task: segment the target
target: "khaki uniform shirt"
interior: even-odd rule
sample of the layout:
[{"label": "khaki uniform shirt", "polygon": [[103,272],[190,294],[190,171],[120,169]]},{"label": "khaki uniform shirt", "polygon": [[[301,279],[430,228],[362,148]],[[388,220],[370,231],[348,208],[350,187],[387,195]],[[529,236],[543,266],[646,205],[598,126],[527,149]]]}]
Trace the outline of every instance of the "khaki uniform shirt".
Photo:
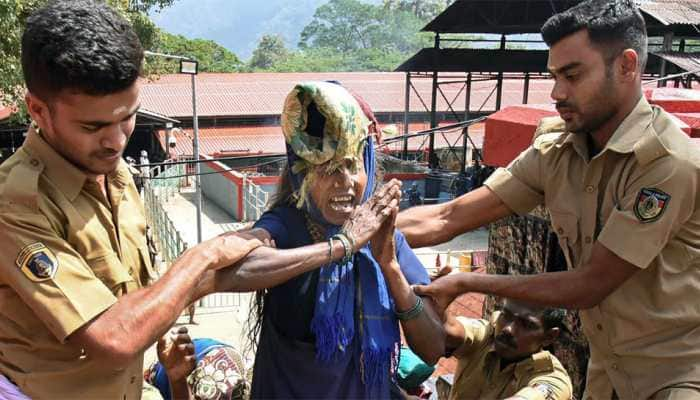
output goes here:
[{"label": "khaki uniform shirt", "polygon": [[[547,351],[541,351],[522,361],[510,364],[501,370],[502,361],[493,348],[494,324],[487,321],[457,317],[466,330],[465,343],[455,351],[458,362],[453,385],[450,395],[450,400],[472,399],[488,400],[501,399],[513,396],[527,400],[570,400],[572,393],[572,384],[566,371],[557,359]],[[494,314],[494,321],[498,314]]]},{"label": "khaki uniform shirt", "polygon": [[537,137],[533,146],[525,151],[505,169],[499,169],[485,184],[515,212],[524,213],[540,203],[546,205],[551,215],[551,220],[570,268],[580,267],[590,260],[593,245],[597,241],[623,259],[640,269],[597,306],[581,312],[582,326],[592,349],[585,398],[610,400],[613,386],[620,399],[646,399],[665,387],[700,387],[700,215],[698,211],[700,151],[661,108],[650,106],[643,97],[616,131],[601,152],[591,159],[585,134],[550,133]]},{"label": "khaki uniform shirt", "polygon": [[119,296],[135,290],[145,284],[151,273],[145,236],[145,220],[143,207],[127,165],[122,161],[117,170],[107,177],[109,200],[105,197],[97,184],[57,153],[35,131],[30,131],[24,145],[10,158],[0,166],[0,372],[14,382],[26,395],[36,399],[138,399],[141,395],[143,360],[142,355],[127,368],[119,370],[97,362],[81,348],[65,341],[71,334],[114,304]]}]

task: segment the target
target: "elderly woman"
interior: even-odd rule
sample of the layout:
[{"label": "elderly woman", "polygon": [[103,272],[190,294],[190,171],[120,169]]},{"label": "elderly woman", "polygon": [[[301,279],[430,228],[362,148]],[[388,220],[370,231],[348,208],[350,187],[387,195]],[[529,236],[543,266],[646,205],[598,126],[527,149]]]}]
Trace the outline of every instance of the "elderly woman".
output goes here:
[{"label": "elderly woman", "polygon": [[398,205],[370,243],[353,254],[352,217],[353,209],[371,196],[378,183],[373,139],[369,132],[376,129],[376,121],[365,103],[338,84],[326,82],[311,82],[297,85],[287,97],[282,116],[282,126],[287,145],[288,166],[275,203],[260,219],[252,232],[257,236],[275,242],[278,249],[294,248],[320,242],[340,242],[346,250],[344,259],[301,275],[258,295],[253,335],[259,333],[252,387],[252,398],[389,398],[392,391],[400,346],[400,324],[410,347],[428,363],[436,362],[444,348],[444,331],[430,301],[416,296],[409,285],[429,282],[428,275],[400,233],[393,230]]}]

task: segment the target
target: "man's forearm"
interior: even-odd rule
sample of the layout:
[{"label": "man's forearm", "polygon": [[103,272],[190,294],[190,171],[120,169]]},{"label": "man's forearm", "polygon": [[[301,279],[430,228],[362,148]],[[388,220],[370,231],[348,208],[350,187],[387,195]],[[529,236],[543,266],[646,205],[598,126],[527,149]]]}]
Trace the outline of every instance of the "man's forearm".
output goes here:
[{"label": "man's forearm", "polygon": [[397,229],[401,231],[412,248],[419,248],[445,242],[451,239],[450,234],[445,229],[446,224],[444,218],[446,204],[441,204],[412,207],[398,214],[396,225]]},{"label": "man's forearm", "polygon": [[397,228],[403,233],[411,247],[416,248],[435,245],[448,241],[458,235],[475,229],[513,213],[490,189],[484,186],[446,203],[436,205],[413,207],[400,213],[397,220]]},{"label": "man's forearm", "polygon": [[[329,246],[327,242],[320,243],[293,249],[279,249],[268,247],[260,247],[250,252],[243,260],[231,267],[217,271],[213,277],[214,284],[200,289],[200,296],[214,292],[240,292],[260,290],[273,287],[283,283],[301,274],[312,270],[329,263],[333,260],[340,260],[344,255],[344,249],[340,241],[333,241],[332,257],[329,257]],[[212,278],[211,274],[208,278]]]},{"label": "man's forearm", "polygon": [[186,306],[194,300],[195,290],[203,273],[211,263],[202,253],[188,250],[174,263],[165,275],[151,286],[133,292],[119,298],[117,302],[98,317],[69,338],[78,337],[88,349],[93,351],[95,357],[107,357],[116,368],[126,365],[135,357],[156,341],[175,321]]},{"label": "man's forearm", "polygon": [[576,270],[571,271],[543,273],[531,275],[502,275],[471,273],[460,274],[458,284],[460,292],[478,292],[521,301],[546,307],[559,307],[569,309],[586,309],[594,306],[604,299],[607,294],[600,288],[595,288],[595,282],[589,282],[587,275]]}]

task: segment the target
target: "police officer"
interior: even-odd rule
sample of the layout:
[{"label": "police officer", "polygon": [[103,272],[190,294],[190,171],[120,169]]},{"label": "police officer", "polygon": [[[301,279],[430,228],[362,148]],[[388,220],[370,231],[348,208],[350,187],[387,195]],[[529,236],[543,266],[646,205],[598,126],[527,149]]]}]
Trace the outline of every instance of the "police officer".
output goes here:
[{"label": "police officer", "polygon": [[145,236],[146,227],[143,207],[122,154],[134,126],[138,103],[138,78],[144,53],[128,22],[103,2],[55,1],[30,16],[22,40],[22,67],[28,90],[26,97],[28,111],[34,122],[22,147],[0,168],[0,372],[30,398],[141,398],[143,350],[169,327],[195,294],[201,276],[208,270],[229,266],[261,243],[231,235],[216,238],[185,254],[155,286],[141,288],[153,274]]},{"label": "police officer", "polygon": [[615,396],[624,399],[700,399],[700,309],[697,304],[700,293],[700,217],[698,195],[700,152],[664,111],[648,104],[642,95],[641,78],[647,55],[647,40],[644,19],[630,0],[588,0],[549,19],[542,29],[543,39],[550,45],[548,68],[554,79],[552,94],[561,118],[559,131],[543,135],[506,168],[496,171],[481,188],[446,204],[409,209],[400,215],[398,225],[414,247],[438,243],[512,213],[524,214],[541,203],[547,206],[570,270],[529,276],[491,276],[483,274],[455,274],[435,281],[431,286],[416,288],[417,292],[434,297],[443,307],[460,293],[472,291],[498,295],[537,304],[578,309],[591,350],[584,398],[608,400]]},{"label": "police officer", "polygon": [[570,400],[572,395],[572,383],[566,371],[557,358],[544,349],[555,341],[560,335],[563,325],[564,311],[559,309],[544,309],[524,303],[506,299],[503,303],[502,311],[494,313],[490,321],[456,317],[448,314],[444,324],[447,335],[446,347],[450,350],[450,355],[457,359],[457,366],[449,398],[454,400],[465,399],[497,399],[510,398],[522,400]]},{"label": "police officer", "polygon": [[[29,17],[22,39],[22,67],[28,91],[26,97],[27,109],[34,122],[22,147],[0,167],[0,385],[12,385],[32,399],[136,399],[141,398],[143,351],[165,333],[188,304],[214,290],[256,290],[283,282],[298,274],[343,257],[346,251],[341,243],[319,244],[304,250],[280,251],[259,246],[263,243],[249,234],[225,233],[186,251],[154,285],[144,287],[153,272],[147,245],[144,210],[128,167],[121,157],[132,132],[139,103],[139,80],[144,51],[128,21],[101,1],[64,0],[51,2]],[[399,189],[395,183],[360,210],[351,234],[356,240],[356,250],[367,242],[398,201]],[[234,268],[227,268],[243,258]]]}]

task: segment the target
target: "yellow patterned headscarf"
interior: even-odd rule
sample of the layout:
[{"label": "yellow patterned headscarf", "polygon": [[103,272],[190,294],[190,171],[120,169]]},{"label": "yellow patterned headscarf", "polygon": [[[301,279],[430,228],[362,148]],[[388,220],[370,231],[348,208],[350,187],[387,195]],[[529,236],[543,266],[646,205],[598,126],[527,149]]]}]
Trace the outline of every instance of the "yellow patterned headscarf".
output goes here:
[{"label": "yellow patterned headscarf", "polygon": [[[308,189],[316,177],[312,167],[328,163],[327,172],[335,171],[347,158],[353,160],[359,165],[362,161],[362,155],[370,121],[365,115],[356,99],[344,88],[338,84],[327,82],[305,82],[297,85],[287,96],[281,118],[281,123],[288,150],[288,157],[292,175],[302,177],[304,182],[294,182],[298,201],[296,207],[302,207],[308,193]],[[312,103],[325,120],[321,135],[309,133],[309,110]]]}]

